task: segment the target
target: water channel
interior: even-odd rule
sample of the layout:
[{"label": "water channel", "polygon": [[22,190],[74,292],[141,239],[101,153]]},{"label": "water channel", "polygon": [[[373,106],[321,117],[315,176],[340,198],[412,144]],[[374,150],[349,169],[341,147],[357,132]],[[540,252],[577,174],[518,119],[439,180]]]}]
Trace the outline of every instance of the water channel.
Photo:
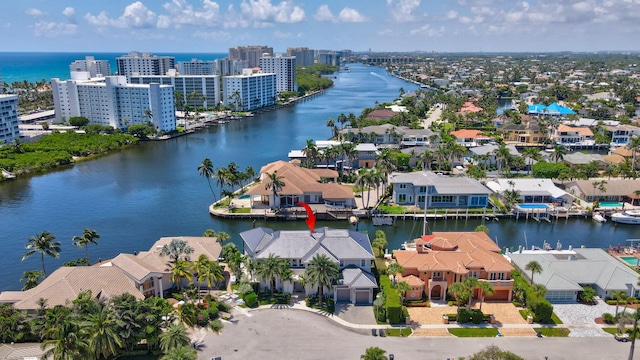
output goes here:
[{"label": "water channel", "polygon": [[[71,238],[87,227],[100,232],[99,246],[89,246],[91,262],[112,257],[119,253],[146,250],[161,236],[199,236],[207,228],[230,233],[233,243],[240,244],[239,232],[258,226],[265,226],[277,229],[305,229],[305,222],[230,221],[211,217],[206,210],[213,199],[205,179],[199,176],[197,167],[205,157],[210,157],[217,168],[233,161],[241,168],[251,166],[257,171],[268,162],[286,158],[289,150],[302,148],[307,139],[326,139],[331,135],[325,121],[342,113],[359,113],[365,107],[371,107],[376,102],[390,101],[397,97],[401,86],[408,91],[418,87],[384,73],[384,69],[352,64],[350,70],[336,75],[335,86],[323,95],[291,107],[218,126],[207,128],[197,133],[162,142],[152,142],[53,172],[0,184],[0,242],[4,254],[0,260],[3,275],[0,279],[0,291],[21,288],[19,279],[24,271],[40,269],[40,258],[36,255],[22,262],[26,239],[44,230],[52,232],[62,244],[60,259],[46,258],[46,266],[49,273],[66,261],[84,256],[84,251],[72,245]],[[559,240],[566,245],[604,247],[624,242],[627,238],[640,237],[640,227],[593,223],[587,220],[572,219],[555,223],[504,220],[488,223],[490,235],[500,246],[515,247],[525,244],[525,232],[528,244],[541,246],[545,239],[553,245]],[[394,226],[381,228],[386,232],[391,248],[398,248],[401,243],[422,234],[422,222],[398,220]],[[481,220],[436,220],[429,224],[429,231],[458,231],[473,230]],[[372,237],[376,228],[366,221],[359,224],[359,231],[368,231]],[[347,222],[320,222],[316,226],[348,227]]]}]

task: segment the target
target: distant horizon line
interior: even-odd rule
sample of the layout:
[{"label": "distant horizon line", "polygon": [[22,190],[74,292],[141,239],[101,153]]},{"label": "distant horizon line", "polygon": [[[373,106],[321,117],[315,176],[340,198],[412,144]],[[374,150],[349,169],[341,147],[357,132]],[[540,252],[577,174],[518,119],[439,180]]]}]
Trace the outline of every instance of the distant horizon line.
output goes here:
[{"label": "distant horizon line", "polygon": [[[347,49],[330,49],[320,48],[310,50],[327,50],[336,51],[349,50],[354,54],[564,54],[568,53],[573,54],[598,54],[602,53],[615,54],[640,54],[640,50],[579,50],[533,51],[434,51],[421,50],[401,51],[368,51],[370,50],[359,51]],[[125,55],[132,51],[137,51],[142,53],[183,54],[228,54],[228,51],[214,51],[210,52],[206,51],[141,51],[137,50],[121,51],[88,51],[84,50],[66,51],[27,51],[14,50],[10,51],[0,51],[0,54],[13,53],[50,53],[65,54],[80,53],[107,54],[122,53]],[[282,52],[278,51],[274,51],[274,53],[286,53],[286,51]]]}]

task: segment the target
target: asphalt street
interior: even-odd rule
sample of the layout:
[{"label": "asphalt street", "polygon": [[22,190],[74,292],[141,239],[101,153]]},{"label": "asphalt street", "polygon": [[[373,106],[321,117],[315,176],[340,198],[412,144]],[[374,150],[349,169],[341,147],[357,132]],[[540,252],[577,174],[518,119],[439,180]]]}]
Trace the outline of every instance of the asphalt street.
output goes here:
[{"label": "asphalt street", "polygon": [[395,359],[451,359],[468,356],[492,344],[515,353],[527,359],[627,359],[630,343],[618,343],[612,337],[592,338],[546,338],[524,337],[479,338],[433,337],[373,337],[370,330],[356,330],[344,327],[322,315],[299,310],[282,308],[253,311],[248,315],[236,315],[231,323],[226,323],[220,334],[208,333],[199,352],[199,359],[209,360],[218,356],[225,360],[245,360],[249,358],[266,359],[298,359],[302,360],[321,359],[359,359],[367,347],[377,346],[395,355]]}]

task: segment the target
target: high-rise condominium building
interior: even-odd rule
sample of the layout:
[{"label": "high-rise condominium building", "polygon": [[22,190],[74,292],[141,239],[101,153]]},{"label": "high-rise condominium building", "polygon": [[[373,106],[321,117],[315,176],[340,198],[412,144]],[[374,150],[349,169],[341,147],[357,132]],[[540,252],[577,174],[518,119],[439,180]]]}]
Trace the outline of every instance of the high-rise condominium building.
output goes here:
[{"label": "high-rise condominium building", "polygon": [[174,104],[174,89],[172,85],[151,84],[147,85],[135,84],[128,84],[125,76],[108,76],[103,79],[62,81],[56,78],[51,80],[57,122],[61,122],[63,118],[68,119],[75,116],[82,116],[89,119],[90,123],[113,127],[125,130],[129,125],[142,124],[150,120],[158,131],[171,131],[176,129],[176,124]]},{"label": "high-rise condominium building", "polygon": [[319,64],[327,64],[335,66],[340,66],[340,56],[336,51],[324,50],[318,50],[316,57]]},{"label": "high-rise condominium building", "polygon": [[235,75],[242,74],[243,69],[250,67],[247,60],[234,60],[227,58],[221,59],[215,59],[217,74],[223,76]]},{"label": "high-rise condominium building", "polygon": [[18,108],[18,95],[0,95],[0,145],[5,145],[20,137],[17,114]]},{"label": "high-rise condominium building", "polygon": [[229,59],[234,60],[248,60],[248,67],[252,68],[254,67],[258,67],[260,59],[265,53],[273,57],[273,48],[266,46],[238,46],[229,48]]},{"label": "high-rise condominium building", "polygon": [[297,60],[295,56],[284,57],[279,54],[275,57],[265,56],[260,59],[260,64],[261,72],[266,73],[276,73],[276,87],[277,93],[288,91],[297,91],[298,88],[296,80],[296,64]]},{"label": "high-rise condominium building", "polygon": [[134,51],[127,55],[116,58],[118,75],[122,76],[137,75],[164,75],[169,70],[174,68],[175,64],[175,58],[171,56],[158,56],[147,53],[142,53]]},{"label": "high-rise condominium building", "polygon": [[165,85],[173,85],[176,96],[179,92],[183,104],[187,104],[194,107],[212,108],[216,106],[220,103],[220,84],[218,75],[178,75],[174,70],[163,76],[130,76],[129,81],[133,84],[148,84],[157,83]]},{"label": "high-rise condominium building", "polygon": [[177,63],[177,67],[178,71],[181,75],[213,75],[217,74],[216,68],[216,62],[213,60],[205,60],[205,61],[193,58],[191,61],[182,61]]},{"label": "high-rise condominium building", "polygon": [[101,76],[107,76],[111,75],[110,65],[108,60],[95,60],[93,56],[86,56],[84,60],[76,60],[70,64],[70,72],[85,72],[89,73],[89,76],[93,78]]},{"label": "high-rise condominium building", "polygon": [[287,56],[296,56],[296,66],[309,66],[314,64],[315,50],[304,47],[297,47],[293,48],[289,47],[287,50]]},{"label": "high-rise condominium building", "polygon": [[223,104],[232,107],[239,111],[247,111],[275,104],[277,99],[276,86],[276,74],[270,73],[253,73],[251,69],[245,69],[242,75],[227,76],[223,77]]}]

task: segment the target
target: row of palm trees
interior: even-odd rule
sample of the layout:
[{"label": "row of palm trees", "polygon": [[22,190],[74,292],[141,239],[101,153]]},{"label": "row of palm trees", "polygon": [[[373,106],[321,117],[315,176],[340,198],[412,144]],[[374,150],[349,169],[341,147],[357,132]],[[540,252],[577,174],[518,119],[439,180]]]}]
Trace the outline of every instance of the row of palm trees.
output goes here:
[{"label": "row of palm trees", "polygon": [[[231,162],[225,167],[215,168],[210,158],[205,158],[197,168],[200,175],[206,178],[215,201],[217,201],[216,195],[211,184],[211,180],[214,179],[220,190],[220,198],[233,195],[236,187],[243,187],[253,181],[256,175],[254,169],[250,166],[247,167],[244,172],[240,170],[235,162]],[[224,189],[225,185],[230,188],[230,190]]]},{"label": "row of palm trees", "polygon": [[[22,259],[23,261],[28,258],[37,253],[41,254],[42,272],[38,271],[28,271],[24,273],[22,279],[26,281],[23,291],[34,287],[39,283],[39,279],[47,276],[45,265],[45,256],[58,258],[61,250],[61,243],[55,240],[55,235],[47,231],[43,231],[29,238],[25,247],[27,250]],[[98,245],[97,239],[101,236],[94,230],[86,227],[81,235],[72,237],[72,242],[75,246],[85,249],[85,259],[84,263],[89,264],[89,257],[88,246],[91,244]]]}]

